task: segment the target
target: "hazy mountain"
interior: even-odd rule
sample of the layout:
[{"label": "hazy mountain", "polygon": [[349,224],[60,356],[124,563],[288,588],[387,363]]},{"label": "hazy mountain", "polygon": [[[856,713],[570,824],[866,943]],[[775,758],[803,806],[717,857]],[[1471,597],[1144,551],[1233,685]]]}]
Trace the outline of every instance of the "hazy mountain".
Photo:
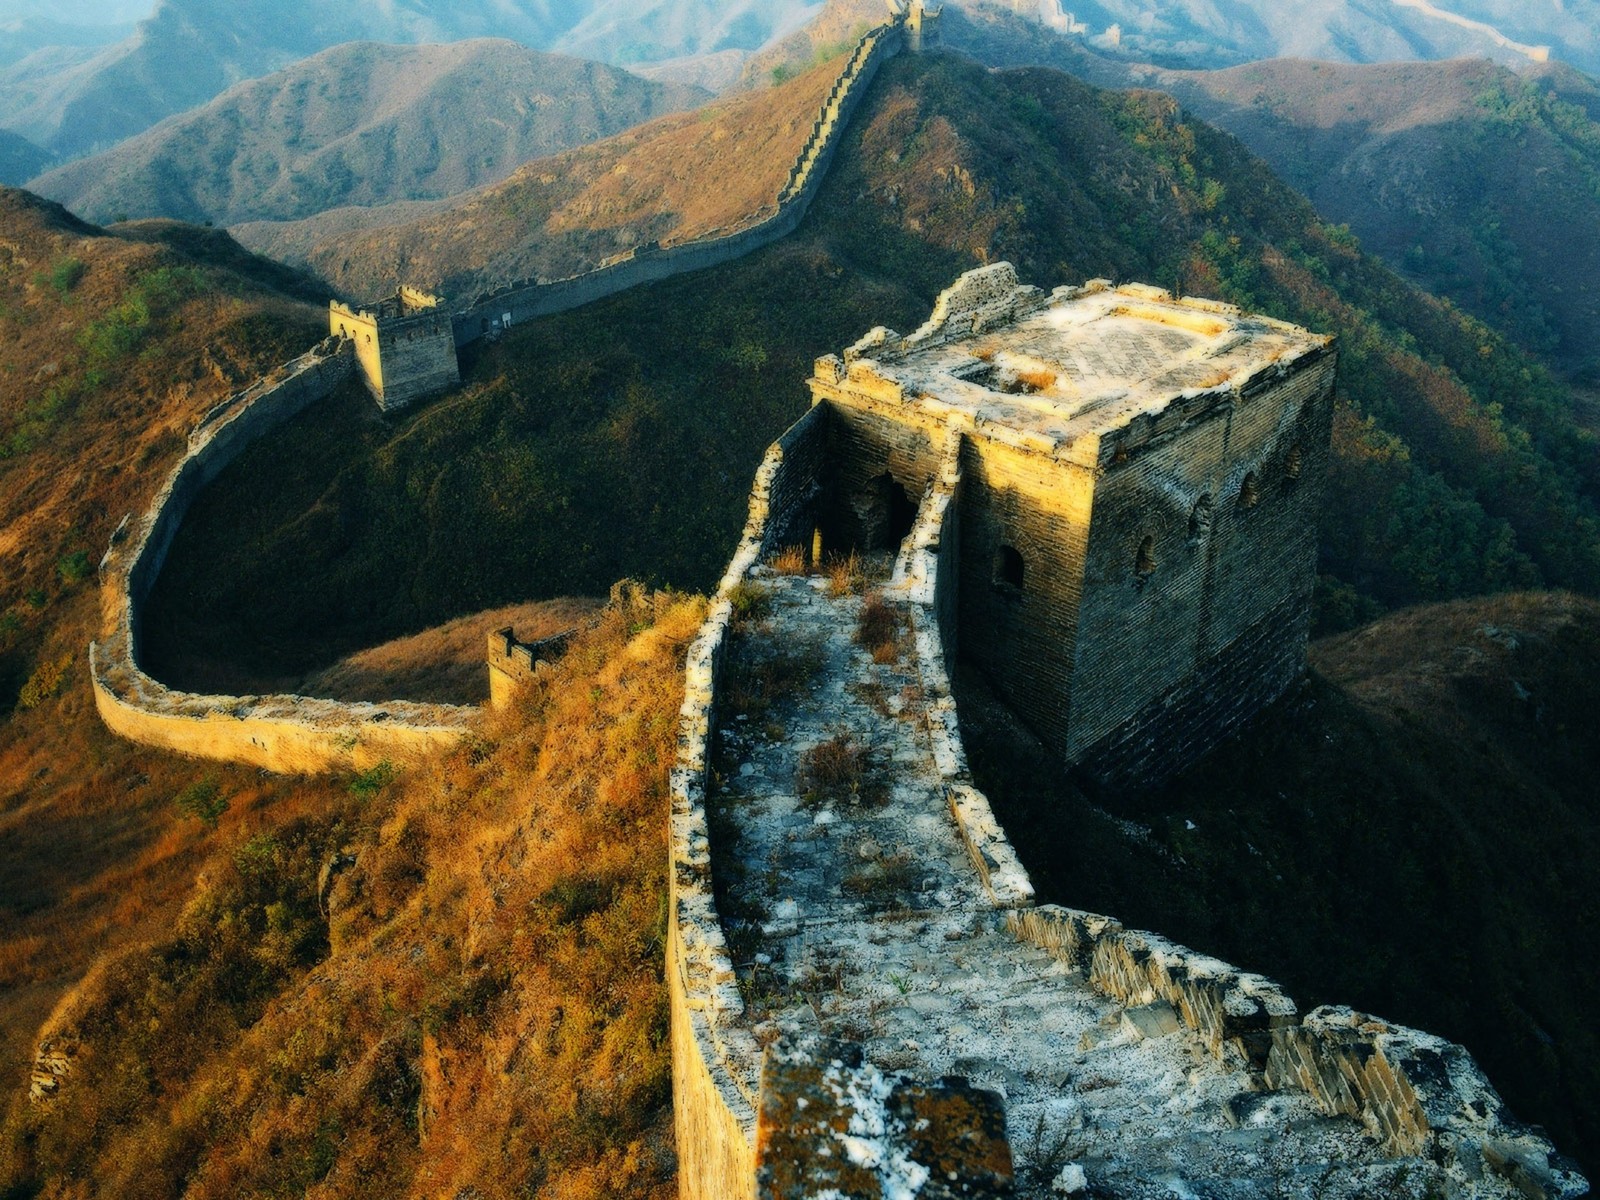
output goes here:
[{"label": "hazy mountain", "polygon": [[1084,28],[1076,34],[1098,46],[1137,58],[1210,68],[1270,57],[1301,57],[1360,62],[1484,55],[1507,60],[1538,57],[1542,51],[1591,70],[1600,69],[1600,3],[1592,0],[1181,0],[956,0],[968,9],[985,4],[1030,16],[1037,14],[1063,30],[1071,18]]},{"label": "hazy mountain", "polygon": [[419,0],[402,5],[329,6],[310,0],[164,0],[132,36],[84,60],[61,62],[45,73],[28,67],[27,59],[0,73],[0,122],[66,158],[103,150],[167,117],[205,103],[236,82],[265,75],[334,45],[363,40],[396,43],[445,42],[484,37],[506,37],[531,47],[623,63],[729,49],[752,49],[806,20],[818,7],[799,0],[652,0],[642,5],[631,0]]},{"label": "hazy mountain", "polygon": [[1103,86],[1153,88],[1174,94],[1194,113],[1238,136],[1332,221],[1348,224],[1367,246],[1430,290],[1451,298],[1536,351],[1576,368],[1597,357],[1590,335],[1600,312],[1600,86],[1563,64],[1525,64],[1520,74],[1479,59],[1438,63],[1340,64],[1282,59],[1213,72],[1169,70],[1118,61],[1007,12],[946,9],[948,42],[992,65],[1047,64]]},{"label": "hazy mountain", "polygon": [[682,240],[741,222],[775,199],[839,70],[836,62],[812,70],[779,89],[720,101],[689,114],[668,116],[601,142],[530,163],[498,184],[444,202],[336,209],[296,223],[242,223],[232,231],[249,248],[312,269],[347,296],[370,297],[419,279],[457,298],[530,277],[559,278],[593,266],[604,258],[651,240]]},{"label": "hazy mountain", "polygon": [[97,156],[72,162],[33,181],[29,188],[92,220],[154,215],[227,224],[256,219],[295,219],[340,206],[449,196],[500,179],[528,160],[604,137],[665,113],[695,106],[709,97],[697,88],[653,83],[606,65],[532,51],[507,40],[481,40],[406,48],[357,42],[334,48],[265,78],[242,83],[196,111],[180,115]]},{"label": "hazy mountain", "polygon": [[[1600,71],[1600,0],[946,0],[946,40],[960,43],[952,27],[1013,16],[1035,30],[1069,38],[1073,44],[1121,59],[1211,70],[1281,56],[1348,62],[1435,60],[1478,55],[1522,66],[1547,54],[1591,71]],[[752,65],[752,74],[760,77],[780,62],[802,60],[856,24],[881,21],[884,6],[876,0],[830,0],[817,22],[765,50]]]},{"label": "hazy mountain", "polygon": [[16,186],[31,178],[49,165],[54,158],[51,154],[17,135],[0,129],[0,185]]}]

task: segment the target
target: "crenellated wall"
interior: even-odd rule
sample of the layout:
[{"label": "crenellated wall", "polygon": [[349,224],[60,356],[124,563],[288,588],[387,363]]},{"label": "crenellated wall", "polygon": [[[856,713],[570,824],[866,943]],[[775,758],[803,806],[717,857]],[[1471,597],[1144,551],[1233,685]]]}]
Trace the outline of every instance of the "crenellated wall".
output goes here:
[{"label": "crenellated wall", "polygon": [[104,637],[88,648],[96,706],[107,727],[130,740],[198,757],[249,764],[288,774],[366,768],[384,760],[402,760],[448,747],[458,739],[477,709],[403,702],[353,704],[288,695],[266,696],[203,695],[172,690],[147,674],[139,665],[140,613],[193,499],[252,442],[286,422],[349,378],[355,368],[354,346],[348,339],[331,339],[210,410],[190,435],[187,450],[141,518],[124,520],[100,565]]}]

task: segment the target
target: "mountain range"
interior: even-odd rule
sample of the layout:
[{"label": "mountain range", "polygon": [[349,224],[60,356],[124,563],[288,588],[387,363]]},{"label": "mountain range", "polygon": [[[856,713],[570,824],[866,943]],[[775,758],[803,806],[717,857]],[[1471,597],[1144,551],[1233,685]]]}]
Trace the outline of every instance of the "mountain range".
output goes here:
[{"label": "mountain range", "polygon": [[440,45],[400,46],[348,42],[263,78],[239,84],[214,100],[90,158],[73,161],[32,181],[29,188],[93,220],[153,216],[226,224],[262,219],[291,220],[337,207],[450,196],[502,178],[527,161],[608,136],[670,111],[695,107],[710,94],[684,85],[653,83],[605,64],[535,51],[503,39],[481,39]]},{"label": "mountain range", "polygon": [[1102,87],[1157,89],[1177,97],[1189,111],[1238,137],[1333,222],[1348,225],[1366,246],[1433,293],[1444,295],[1569,371],[1588,371],[1596,355],[1588,333],[1600,310],[1600,135],[1600,86],[1564,63],[1526,64],[1516,72],[1480,58],[1434,62],[1345,64],[1282,58],[1218,71],[1179,71],[1117,60],[1014,14],[991,8],[946,10],[945,31],[949,44],[993,66],[1051,65]]},{"label": "mountain range", "polygon": [[684,240],[748,220],[775,199],[837,74],[837,62],[816,67],[779,89],[724,99],[691,113],[671,115],[597,143],[527,164],[502,182],[442,202],[336,209],[297,222],[253,222],[235,226],[233,233],[251,249],[312,270],[344,295],[367,298],[420,278],[456,300],[525,278],[563,278],[649,241]]},{"label": "mountain range", "polygon": [[571,53],[620,63],[733,48],[752,49],[807,19],[816,9],[797,0],[655,0],[642,6],[620,0],[546,2],[542,0],[473,0],[448,4],[433,0],[397,5],[328,7],[310,0],[163,0],[131,36],[84,60],[82,53],[39,62],[41,52],[0,72],[0,108],[5,126],[66,159],[106,149],[170,116],[203,104],[237,82],[266,75],[330,47],[353,41],[428,43],[503,36],[532,48]]}]

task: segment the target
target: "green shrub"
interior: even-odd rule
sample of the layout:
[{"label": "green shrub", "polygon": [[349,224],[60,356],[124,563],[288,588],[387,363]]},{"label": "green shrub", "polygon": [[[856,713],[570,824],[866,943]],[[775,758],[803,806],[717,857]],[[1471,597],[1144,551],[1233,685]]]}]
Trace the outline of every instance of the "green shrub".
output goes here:
[{"label": "green shrub", "polygon": [[74,655],[69,652],[61,657],[40,663],[22,688],[17,701],[17,709],[22,710],[32,709],[60,694],[66,681]]},{"label": "green shrub", "polygon": [[73,291],[88,270],[83,260],[70,256],[57,261],[50,275],[50,283],[60,296],[64,296]]},{"label": "green shrub", "polygon": [[66,555],[59,559],[57,565],[58,571],[63,581],[68,584],[75,584],[84,580],[92,573],[93,568],[87,551],[79,550]]},{"label": "green shrub", "polygon": [[369,769],[354,776],[349,785],[350,794],[363,799],[369,799],[379,793],[397,777],[399,771],[394,764],[388,760],[383,760]]},{"label": "green shrub", "polygon": [[220,784],[214,775],[186,786],[174,799],[174,804],[182,814],[196,818],[209,827],[215,827],[221,816],[229,809],[229,801],[221,792]]}]

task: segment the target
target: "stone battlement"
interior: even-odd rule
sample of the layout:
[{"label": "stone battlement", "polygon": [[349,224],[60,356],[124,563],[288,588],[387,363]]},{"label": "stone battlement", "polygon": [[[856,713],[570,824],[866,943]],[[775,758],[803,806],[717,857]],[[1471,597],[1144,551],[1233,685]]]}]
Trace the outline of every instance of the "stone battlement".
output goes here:
[{"label": "stone battlement", "polygon": [[547,638],[525,643],[517,639],[513,628],[508,627],[488,634],[486,638],[486,656],[489,675],[491,708],[505,708],[519,691],[548,671],[548,664],[564,653],[576,630],[567,630]]},{"label": "stone battlement", "polygon": [[394,411],[460,383],[453,322],[440,298],[403,286],[395,295],[358,309],[338,302],[330,304],[330,333],[351,340],[364,382],[382,411]]}]

